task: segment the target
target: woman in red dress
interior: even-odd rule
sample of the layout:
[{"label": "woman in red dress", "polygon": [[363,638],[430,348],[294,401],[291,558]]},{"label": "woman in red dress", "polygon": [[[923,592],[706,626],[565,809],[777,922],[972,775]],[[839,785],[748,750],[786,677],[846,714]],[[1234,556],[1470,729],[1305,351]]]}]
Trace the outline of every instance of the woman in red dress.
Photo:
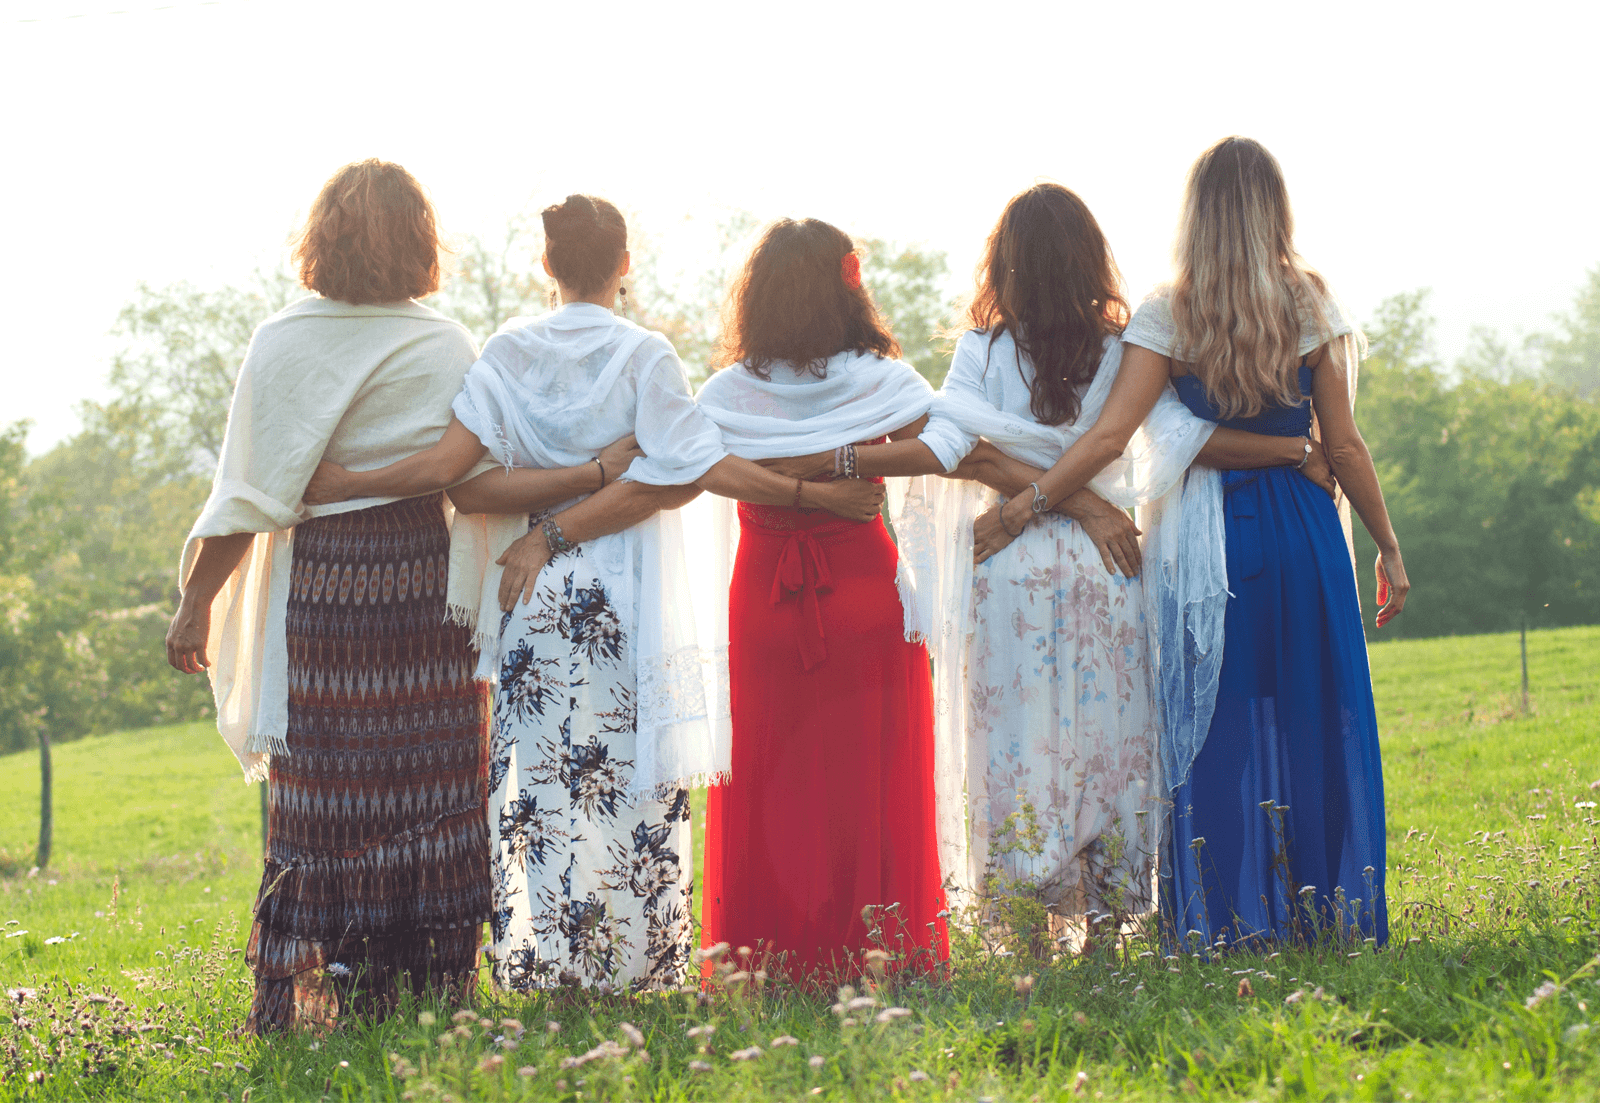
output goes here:
[{"label": "woman in red dress", "polygon": [[[935,825],[933,711],[929,659],[923,643],[908,642],[897,576],[898,552],[880,516],[864,524],[806,507],[807,485],[797,480],[794,508],[738,504],[738,543],[728,594],[731,777],[709,791],[703,923],[706,945],[724,942],[777,954],[767,967],[810,982],[858,976],[861,953],[879,945],[910,966],[928,968],[948,956]],[[761,462],[837,449],[837,478],[853,475],[853,445],[920,433],[933,392],[912,367],[897,359],[899,348],[862,283],[851,239],[825,222],[784,220],[769,227],[732,288],[716,372],[696,400],[721,429],[729,453]],[[871,930],[862,918],[867,907],[880,906]]]}]

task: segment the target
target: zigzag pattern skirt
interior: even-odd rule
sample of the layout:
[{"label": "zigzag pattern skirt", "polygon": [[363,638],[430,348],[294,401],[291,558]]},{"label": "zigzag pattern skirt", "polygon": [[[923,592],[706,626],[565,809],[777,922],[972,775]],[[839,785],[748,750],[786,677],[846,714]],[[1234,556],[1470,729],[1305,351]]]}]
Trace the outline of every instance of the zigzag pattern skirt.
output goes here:
[{"label": "zigzag pattern skirt", "polygon": [[299,1025],[328,1026],[349,1015],[380,1018],[394,1008],[403,990],[460,998],[475,986],[480,930],[490,911],[489,845],[486,811],[488,708],[485,688],[474,681],[468,631],[445,622],[449,538],[438,494],[308,521],[296,527],[286,629],[289,657],[288,754],[271,757],[268,853],[247,953],[257,986],[247,1026],[258,1033]]}]

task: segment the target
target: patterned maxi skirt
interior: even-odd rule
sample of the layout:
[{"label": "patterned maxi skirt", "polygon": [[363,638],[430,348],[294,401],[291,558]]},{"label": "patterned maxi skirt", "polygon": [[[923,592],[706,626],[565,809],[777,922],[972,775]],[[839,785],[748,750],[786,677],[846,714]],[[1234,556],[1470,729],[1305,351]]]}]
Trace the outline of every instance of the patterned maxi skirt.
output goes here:
[{"label": "patterned maxi skirt", "polygon": [[246,956],[258,981],[248,1026],[258,1032],[300,1024],[329,1025],[349,1014],[381,1016],[394,1006],[403,988],[464,993],[474,986],[481,925],[489,916],[488,838],[485,825],[487,694],[474,680],[468,630],[445,623],[449,537],[438,495],[310,520],[295,528],[287,626],[289,693],[287,741],[291,754],[271,757],[268,855]]},{"label": "patterned maxi skirt", "polygon": [[1162,811],[1154,771],[1158,736],[1150,693],[1141,580],[1108,573],[1091,539],[1071,520],[1049,514],[1027,528],[1013,543],[974,569],[973,626],[967,665],[971,863],[975,883],[1001,893],[1026,883],[1059,918],[1073,918],[1089,912],[1145,914],[1154,908],[1154,870]]},{"label": "patterned maxi skirt", "polygon": [[490,773],[494,892],[492,951],[497,984],[522,991],[565,983],[655,990],[681,983],[691,945],[692,858],[687,790],[678,789],[660,799],[630,797],[637,733],[634,637],[640,598],[639,544],[633,533],[625,532],[599,538],[556,557],[543,569],[531,600],[503,620]]}]

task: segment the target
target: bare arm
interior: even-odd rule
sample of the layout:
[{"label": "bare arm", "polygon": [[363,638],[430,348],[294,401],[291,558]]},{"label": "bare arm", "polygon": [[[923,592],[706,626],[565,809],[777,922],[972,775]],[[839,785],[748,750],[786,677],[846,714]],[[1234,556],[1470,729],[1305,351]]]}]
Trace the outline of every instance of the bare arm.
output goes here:
[{"label": "bare arm", "polygon": [[[1157,353],[1133,344],[1124,349],[1121,367],[1099,418],[1036,483],[1049,504],[1053,503],[1086,486],[1091,479],[1120,456],[1169,383],[1171,361]],[[1020,532],[1032,514],[1031,495],[1021,495],[1008,502],[1001,513],[1007,531]]]},{"label": "bare arm", "polygon": [[[457,510],[467,513],[525,513],[548,508],[587,492],[599,492],[600,469],[593,462],[579,467],[550,470],[516,468],[485,471],[465,482],[452,487],[446,492]],[[606,488],[617,484],[608,482]]]},{"label": "bare arm", "polygon": [[798,477],[789,477],[748,460],[728,455],[714,465],[697,483],[700,488],[721,496],[757,504],[822,508],[852,520],[867,521],[877,514],[884,497],[883,487],[879,484],[857,479],[826,482],[807,482]]},{"label": "bare arm", "polygon": [[[574,544],[622,531],[649,518],[660,511],[680,508],[702,492],[697,486],[656,486],[623,480],[613,484],[549,518],[559,527],[564,538]],[[515,605],[520,591],[524,603],[531,599],[535,580],[553,555],[541,528],[535,528],[515,542],[497,562],[505,568],[499,593],[502,611],[510,611]]]},{"label": "bare arm", "polygon": [[[1095,544],[1109,573],[1121,572],[1128,577],[1136,577],[1142,568],[1142,551],[1137,539],[1140,532],[1126,513],[1085,487],[1052,506],[1052,511],[1075,520]],[[969,479],[990,487],[1008,498],[1014,498],[1029,490],[1029,484],[1038,480],[1043,473],[1040,469],[1008,455],[986,440],[982,440],[948,477]],[[984,548],[974,548],[977,561],[989,557]]]},{"label": "bare arm", "polygon": [[[456,486],[484,456],[487,450],[475,434],[454,417],[436,445],[386,466],[368,471],[353,471],[327,461],[321,462],[303,496],[308,505],[374,496],[413,497]],[[457,506],[471,512],[512,512],[544,508],[605,485],[622,474],[635,456],[642,455],[631,435],[608,446],[597,459],[574,467],[548,470],[522,469],[481,508],[467,508],[452,494]],[[478,476],[486,484],[477,490],[486,490],[494,471]]]},{"label": "bare arm", "polygon": [[[945,470],[930,448],[917,439],[929,419],[925,413],[915,421],[890,433],[888,443],[862,446],[857,449],[856,475],[863,478],[944,474]],[[761,465],[789,478],[808,479],[835,472],[836,463],[833,451],[802,456],[759,461]]]},{"label": "bare arm", "polygon": [[211,664],[206,652],[212,603],[249,549],[256,534],[245,532],[203,539],[194,567],[184,585],[179,607],[172,620],[165,642],[169,664],[186,673],[196,673]]},{"label": "bare arm", "polygon": [[1371,455],[1355,423],[1351,405],[1344,341],[1323,346],[1309,360],[1314,370],[1312,400],[1330,464],[1351,503],[1376,544],[1379,552],[1375,567],[1380,608],[1375,619],[1380,628],[1402,612],[1409,588],[1397,538],[1391,523]]}]

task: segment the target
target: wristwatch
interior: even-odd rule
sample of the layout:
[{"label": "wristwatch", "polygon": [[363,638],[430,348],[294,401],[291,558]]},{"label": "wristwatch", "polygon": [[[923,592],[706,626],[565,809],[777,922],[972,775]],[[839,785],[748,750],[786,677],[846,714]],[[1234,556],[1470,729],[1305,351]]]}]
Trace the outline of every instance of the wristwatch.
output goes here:
[{"label": "wristwatch", "polygon": [[1296,470],[1302,470],[1309,461],[1313,451],[1313,446],[1309,437],[1304,439],[1304,454],[1300,462],[1296,466]]}]

